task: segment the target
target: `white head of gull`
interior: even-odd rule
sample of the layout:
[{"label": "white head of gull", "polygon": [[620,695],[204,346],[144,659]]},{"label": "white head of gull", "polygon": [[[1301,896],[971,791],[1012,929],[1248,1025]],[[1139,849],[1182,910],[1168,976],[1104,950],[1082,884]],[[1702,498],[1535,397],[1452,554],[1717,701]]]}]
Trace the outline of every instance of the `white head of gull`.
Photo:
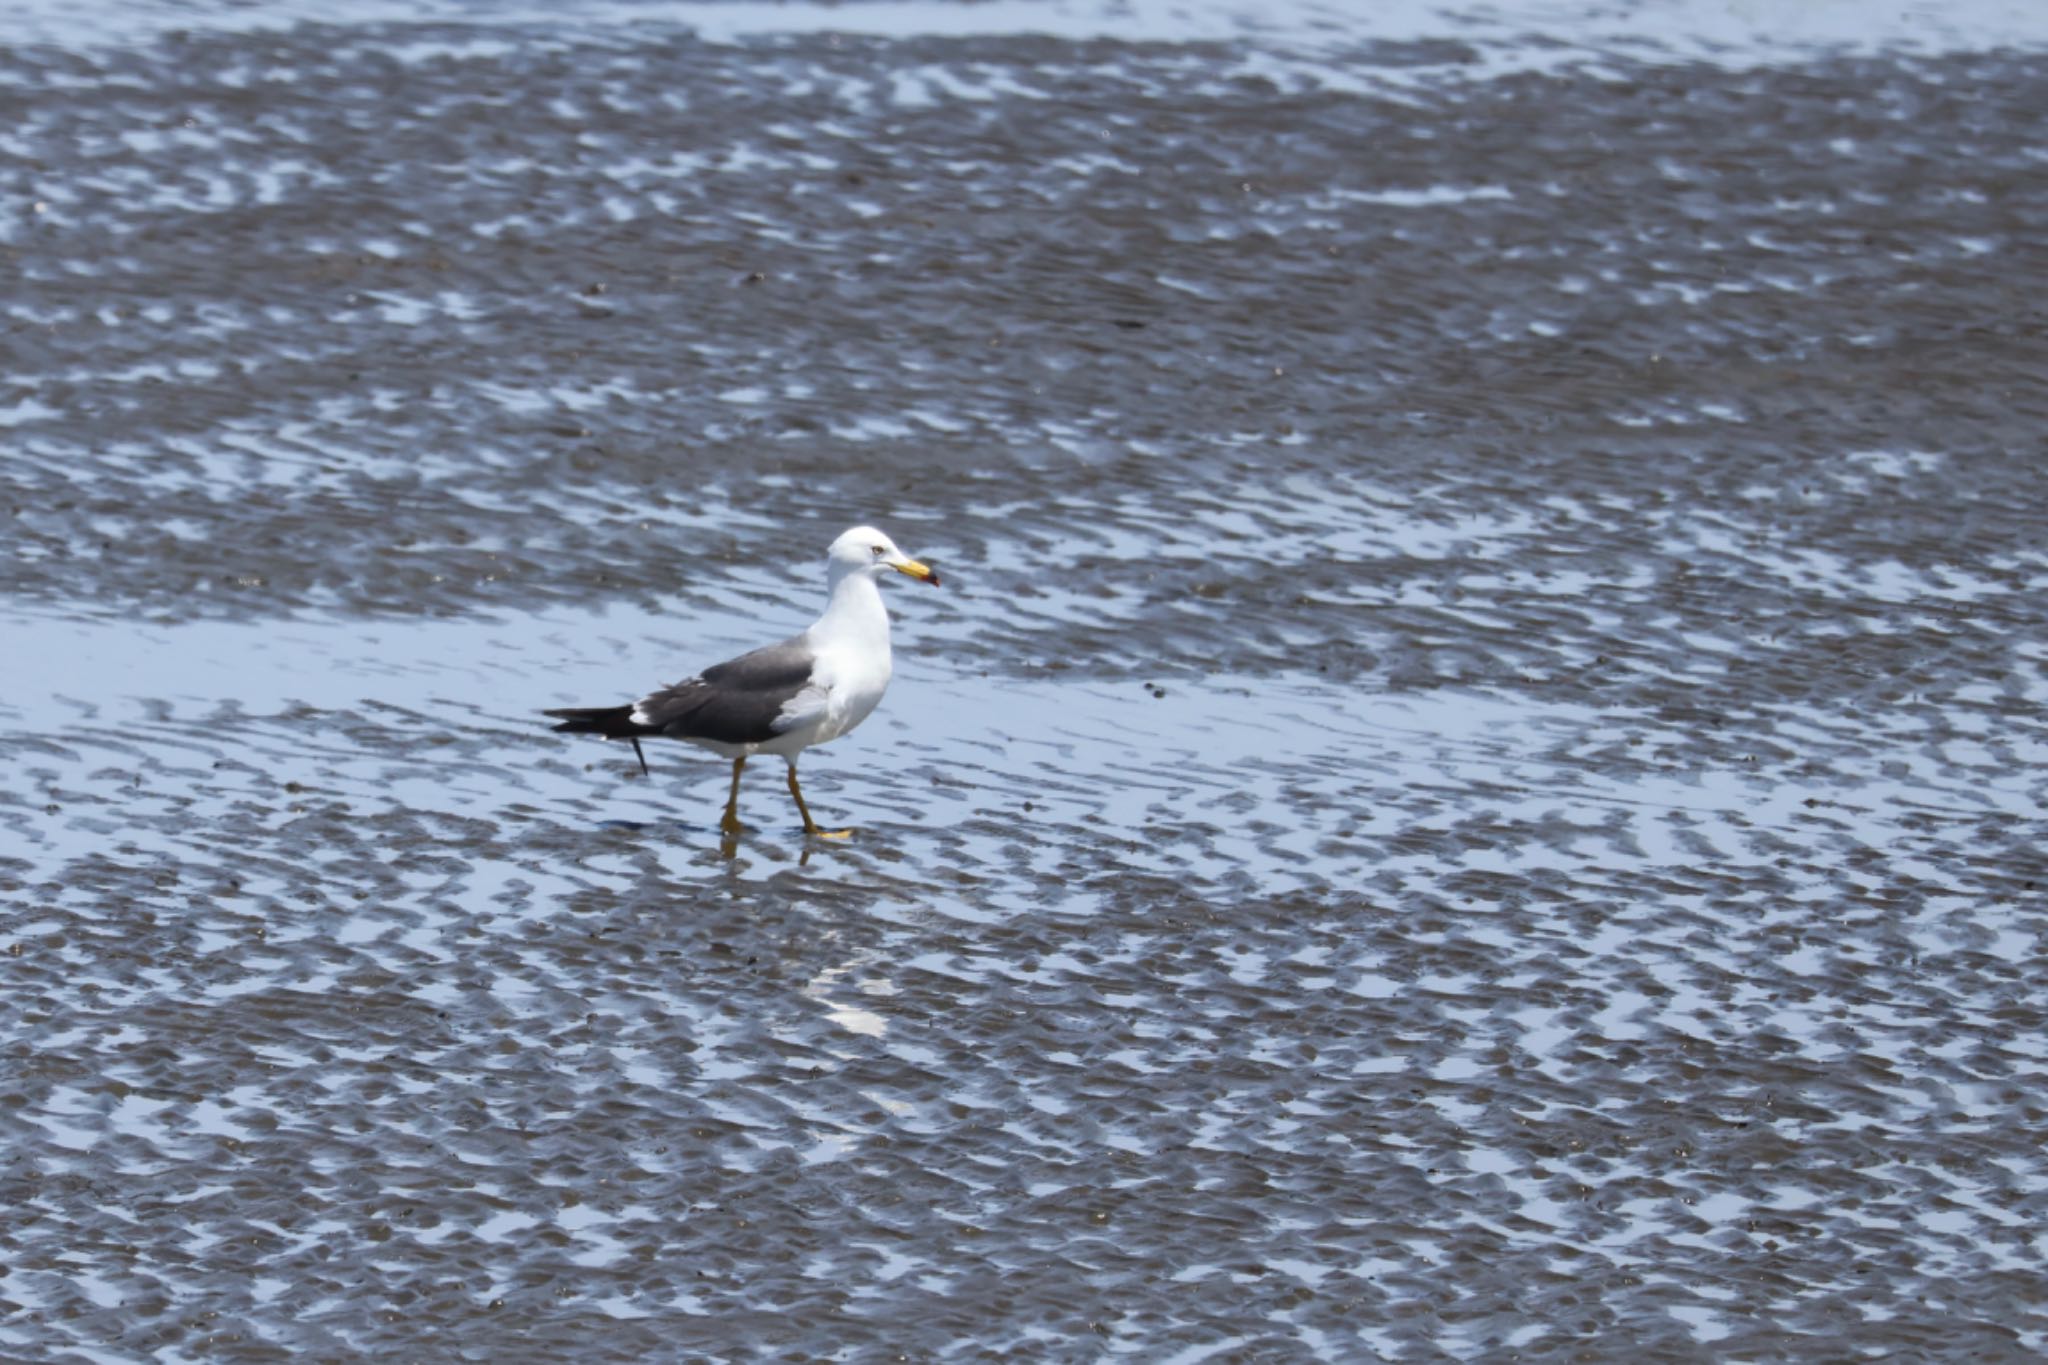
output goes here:
[{"label": "white head of gull", "polygon": [[808,835],[843,839],[851,830],[825,831],[812,819],[797,780],[796,765],[800,751],[847,734],[877,708],[892,674],[888,615],[878,584],[891,571],[938,585],[936,572],[903,554],[884,532],[860,525],[835,538],[827,553],[828,600],[823,614],[800,635],[741,655],[623,706],[554,709],[544,713],[560,721],[554,730],[631,740],[646,771],[641,739],[663,737],[685,741],[732,759],[732,784],[720,828],[730,835],[741,830],[737,809],[740,779],[747,758],[762,753],[782,756],[788,764],[788,786]]}]

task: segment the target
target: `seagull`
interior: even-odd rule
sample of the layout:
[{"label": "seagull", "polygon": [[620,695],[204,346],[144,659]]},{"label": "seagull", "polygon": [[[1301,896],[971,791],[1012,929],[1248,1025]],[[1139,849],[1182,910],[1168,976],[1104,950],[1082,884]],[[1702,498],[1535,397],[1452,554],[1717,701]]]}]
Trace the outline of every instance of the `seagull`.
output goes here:
[{"label": "seagull", "polygon": [[741,775],[748,757],[765,753],[783,757],[788,765],[787,784],[809,837],[847,838],[852,830],[826,831],[813,820],[797,780],[797,757],[803,749],[846,735],[875,710],[891,677],[889,619],[878,581],[893,570],[936,586],[940,578],[931,568],[904,555],[885,533],[861,525],[840,534],[827,551],[828,600],[822,615],[801,634],[723,662],[627,705],[547,710],[544,714],[560,721],[553,730],[630,740],[646,773],[641,738],[668,737],[698,745],[733,761],[731,790],[719,827],[730,837],[742,829],[737,812]]}]

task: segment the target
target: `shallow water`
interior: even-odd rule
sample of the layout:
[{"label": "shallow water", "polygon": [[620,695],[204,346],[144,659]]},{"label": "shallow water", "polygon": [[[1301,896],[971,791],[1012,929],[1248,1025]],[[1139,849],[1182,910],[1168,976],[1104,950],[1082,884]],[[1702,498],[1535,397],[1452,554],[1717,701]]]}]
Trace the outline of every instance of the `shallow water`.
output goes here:
[{"label": "shallow water", "polygon": [[[1391,9],[881,5],[386,12],[124,6],[25,9],[29,41],[0,54],[0,475],[7,519],[0,710],[0,1353],[105,1360],[316,1353],[490,1359],[716,1353],[1330,1358],[2036,1356],[2048,1347],[2043,1093],[2048,785],[2048,501],[2029,468],[2043,422],[2046,28],[2026,10],[1977,5],[1931,27],[1906,8],[1759,36],[1716,7]],[[660,745],[644,779],[628,751],[549,734],[539,709],[625,697],[808,620],[833,532],[877,520],[947,586],[894,585],[898,676],[878,716],[803,765],[811,805],[851,841],[806,843],[771,764],[749,776],[743,838],[721,842],[722,762]]]}]

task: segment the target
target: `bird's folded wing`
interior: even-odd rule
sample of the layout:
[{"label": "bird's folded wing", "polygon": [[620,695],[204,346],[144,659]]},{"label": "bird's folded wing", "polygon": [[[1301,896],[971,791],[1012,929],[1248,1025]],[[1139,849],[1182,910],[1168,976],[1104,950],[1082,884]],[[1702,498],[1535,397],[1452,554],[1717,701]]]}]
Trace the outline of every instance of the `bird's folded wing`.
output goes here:
[{"label": "bird's folded wing", "polygon": [[799,637],[746,654],[706,670],[700,675],[648,695],[635,704],[632,717],[637,723],[678,738],[699,738],[738,744],[766,742],[790,727],[783,719],[792,703],[811,690],[813,658]]}]

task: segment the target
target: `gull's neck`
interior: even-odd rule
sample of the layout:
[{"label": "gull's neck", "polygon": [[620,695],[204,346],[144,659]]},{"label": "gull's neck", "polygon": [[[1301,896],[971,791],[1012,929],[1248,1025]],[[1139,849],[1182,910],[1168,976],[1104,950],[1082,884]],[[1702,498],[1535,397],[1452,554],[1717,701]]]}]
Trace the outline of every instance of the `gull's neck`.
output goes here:
[{"label": "gull's neck", "polygon": [[870,572],[851,571],[830,580],[828,603],[823,613],[807,632],[815,644],[833,646],[854,646],[877,652],[886,660],[889,649],[889,619],[879,585]]}]

